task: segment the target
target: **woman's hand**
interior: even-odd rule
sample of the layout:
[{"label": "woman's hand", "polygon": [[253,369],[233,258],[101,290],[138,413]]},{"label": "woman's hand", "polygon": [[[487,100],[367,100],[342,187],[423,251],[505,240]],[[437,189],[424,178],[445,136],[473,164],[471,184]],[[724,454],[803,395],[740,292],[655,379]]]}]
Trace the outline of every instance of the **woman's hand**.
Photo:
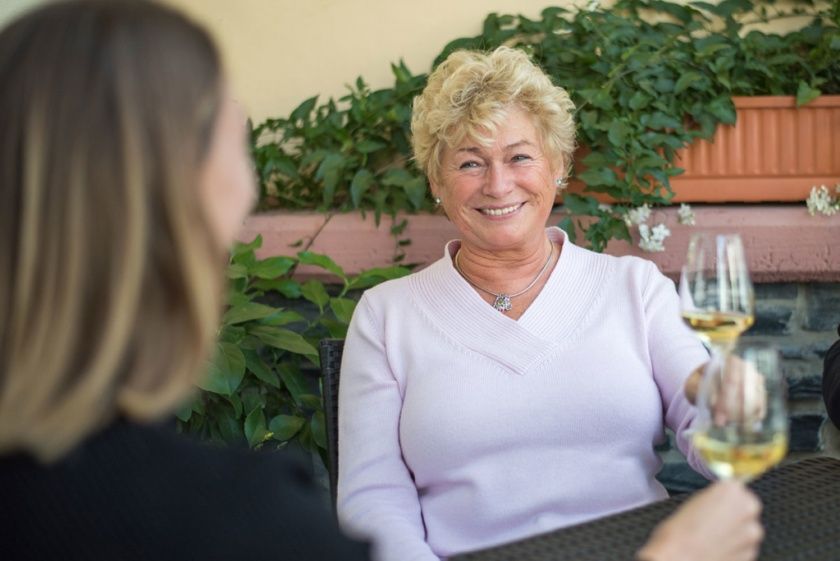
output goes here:
[{"label": "woman's hand", "polygon": [[741,483],[733,481],[722,481],[714,484],[699,493],[679,508],[674,514],[659,525],[637,556],[638,561],[751,561],[756,558],[764,532],[759,519],[761,504],[757,497]]},{"label": "woman's hand", "polygon": [[[710,403],[714,416],[715,424],[722,426],[729,420],[736,420],[743,422],[748,419],[761,420],[767,413],[767,399],[764,375],[755,369],[754,365],[734,355],[727,355],[724,375],[718,374],[717,383],[726,386],[711,392]],[[721,368],[720,361],[713,360],[697,368],[685,381],[684,392],[688,401],[695,406],[705,368]],[[725,400],[718,400],[715,396],[725,396]]]}]

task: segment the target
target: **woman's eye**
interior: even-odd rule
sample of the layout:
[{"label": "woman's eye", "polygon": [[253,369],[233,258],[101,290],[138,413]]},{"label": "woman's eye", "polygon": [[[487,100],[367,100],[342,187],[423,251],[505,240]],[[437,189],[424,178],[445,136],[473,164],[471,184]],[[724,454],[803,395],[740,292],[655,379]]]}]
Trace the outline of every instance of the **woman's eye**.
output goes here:
[{"label": "woman's eye", "polygon": [[529,155],[525,154],[517,154],[511,159],[515,162],[519,162],[529,160],[532,158]]},{"label": "woman's eye", "polygon": [[471,161],[466,161],[464,162],[459,165],[459,169],[469,169],[476,168],[479,166],[478,162],[470,160]]}]

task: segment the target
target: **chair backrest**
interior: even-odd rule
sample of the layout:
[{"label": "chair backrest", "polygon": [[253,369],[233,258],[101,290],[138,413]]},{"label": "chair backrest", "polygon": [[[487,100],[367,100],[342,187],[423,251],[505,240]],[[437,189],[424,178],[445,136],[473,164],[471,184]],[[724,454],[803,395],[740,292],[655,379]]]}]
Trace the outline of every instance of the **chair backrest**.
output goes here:
[{"label": "chair backrest", "polygon": [[336,507],[338,468],[338,397],[340,370],[344,344],[344,339],[322,339],[319,345],[319,350],[323,389],[322,395],[325,418],[327,443],[327,454],[331,502],[334,512]]}]

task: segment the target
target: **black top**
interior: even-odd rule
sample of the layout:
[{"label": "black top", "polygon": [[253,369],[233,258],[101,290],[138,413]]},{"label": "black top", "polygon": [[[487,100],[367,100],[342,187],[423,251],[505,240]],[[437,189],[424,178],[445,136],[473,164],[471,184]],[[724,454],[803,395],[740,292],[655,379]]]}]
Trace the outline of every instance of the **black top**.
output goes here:
[{"label": "black top", "polygon": [[[827,412],[834,425],[840,428],[840,340],[837,340],[828,351],[824,360],[824,367],[822,385],[824,399]],[[840,336],[840,323],[837,329]]]},{"label": "black top", "polygon": [[0,557],[5,561],[30,560],[190,560],[352,561],[368,559],[368,546],[343,538],[307,470],[286,454],[207,446],[164,427],[140,426],[119,422],[92,438],[57,463],[45,467],[23,454],[0,457]]}]

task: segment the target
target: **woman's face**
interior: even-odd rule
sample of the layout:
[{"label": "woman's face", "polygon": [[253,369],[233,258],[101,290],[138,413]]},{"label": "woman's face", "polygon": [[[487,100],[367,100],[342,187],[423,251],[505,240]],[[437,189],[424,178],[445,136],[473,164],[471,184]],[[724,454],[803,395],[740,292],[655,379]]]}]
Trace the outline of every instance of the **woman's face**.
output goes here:
[{"label": "woman's face", "polygon": [[544,228],[552,208],[556,191],[556,180],[563,171],[561,164],[553,164],[543,150],[538,132],[527,113],[515,107],[508,114],[497,130],[491,146],[485,147],[468,137],[458,146],[444,148],[441,160],[441,180],[439,184],[432,183],[433,194],[441,199],[444,210],[461,234],[463,243],[481,251],[516,251],[534,243],[542,243]]},{"label": "woman's face", "polygon": [[214,129],[207,158],[201,169],[200,186],[207,208],[209,226],[218,238],[219,243],[226,247],[232,244],[245,218],[255,203],[256,191],[250,158],[247,151],[245,117],[240,107],[226,92]]}]

